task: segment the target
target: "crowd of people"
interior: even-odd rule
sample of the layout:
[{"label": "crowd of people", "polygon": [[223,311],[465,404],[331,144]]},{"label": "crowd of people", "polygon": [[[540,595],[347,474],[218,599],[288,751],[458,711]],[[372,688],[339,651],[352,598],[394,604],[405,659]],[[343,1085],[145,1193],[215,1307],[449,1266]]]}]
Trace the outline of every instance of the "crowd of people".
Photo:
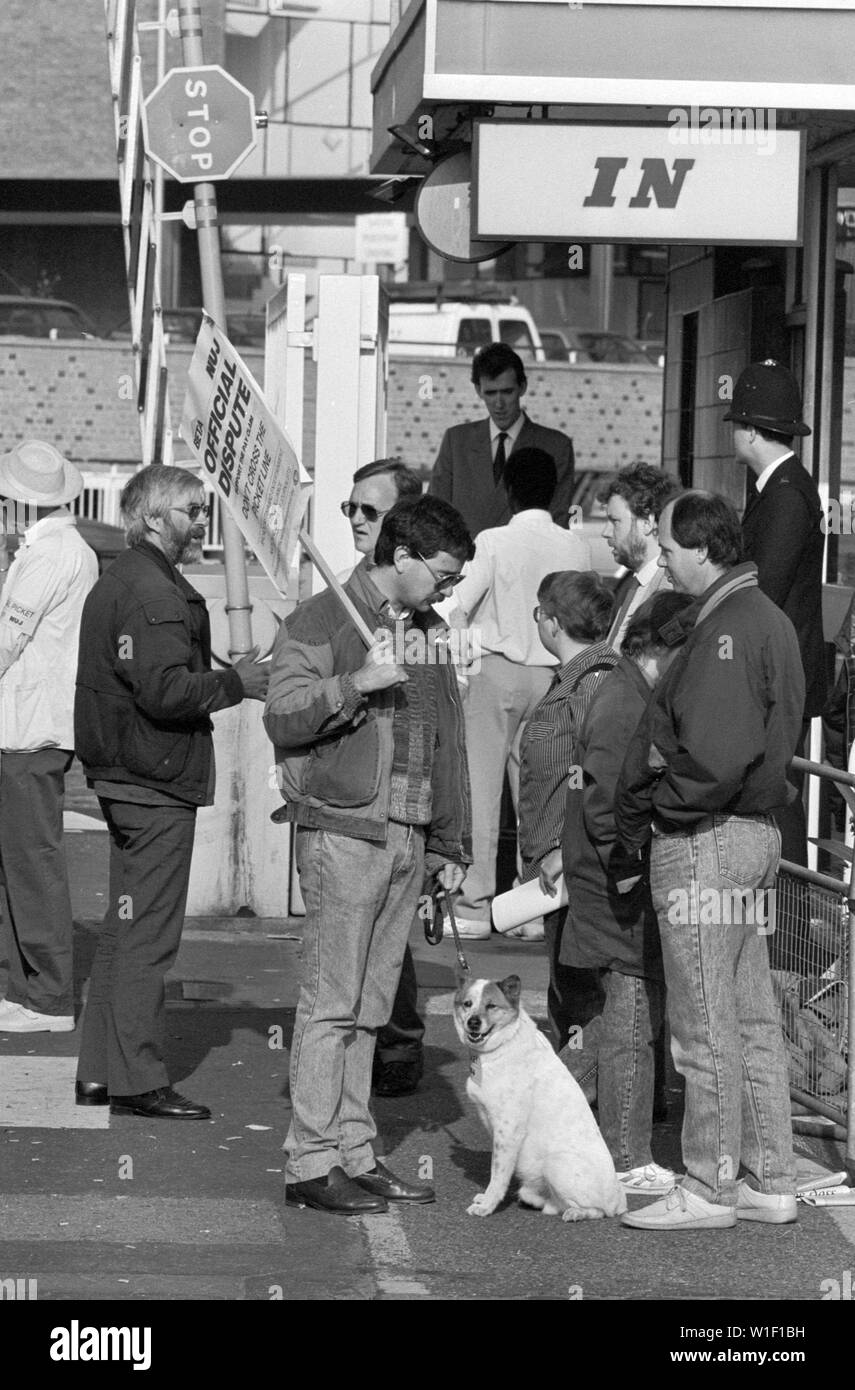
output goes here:
[{"label": "crowd of people", "polygon": [[[399,459],[381,459],[358,470],[343,508],[360,560],[343,584],[374,639],[369,649],[332,588],[298,604],[282,622],[269,663],[254,650],[227,669],[212,670],[207,608],[179,567],[200,557],[206,510],[202,483],[182,467],[146,467],[121,494],[128,546],[101,576],[67,506],[83,487],[80,474],[50,446],[30,440],[0,459],[0,496],[34,501],[39,511],[4,579],[0,611],[0,841],[8,907],[2,931],[9,973],[0,1031],[73,1031],[70,903],[61,846],[63,778],[76,751],[110,831],[110,891],[83,1014],[76,1101],[146,1118],[205,1119],[210,1110],[171,1089],[164,1043],[165,974],[178,954],[197,810],[215,797],[211,715],[248,698],[264,702],[264,725],[273,747],[305,905],[301,988],[291,1048],[286,1201],[346,1215],[385,1212],[390,1202],[433,1202],[432,1187],[396,1176],[379,1157],[370,1094],[406,1095],[421,1083],[423,1029],[409,939],[427,891],[451,894],[464,937],[489,937],[502,788],[507,775],[518,819],[519,881],[537,880],[556,905],[528,935],[542,936],[549,966],[548,1019],[553,1044],[591,1098],[621,1183],[655,1201],[620,1218],[639,1230],[682,1230],[797,1219],[786,1061],[768,953],[797,951],[807,928],[797,909],[779,947],[758,904],[773,887],[784,834],[790,859],[805,861],[799,782],[789,766],[824,695],[825,651],[821,639],[821,512],[815,486],[790,449],[805,432],[796,380],[777,362],[753,363],[737,381],[730,406],[735,455],[757,478],[743,524],[726,497],[679,486],[674,477],[643,462],[623,468],[604,487],[604,535],[623,574],[616,587],[592,570],[589,545],[568,524],[573,494],[573,443],[524,414],[524,365],[508,347],[494,343],[474,358],[472,381],[489,418],[446,431],[428,491]],[[655,1162],[650,1141],[661,1100],[666,1019],[674,1065],[686,1082],[681,1176]]]}]

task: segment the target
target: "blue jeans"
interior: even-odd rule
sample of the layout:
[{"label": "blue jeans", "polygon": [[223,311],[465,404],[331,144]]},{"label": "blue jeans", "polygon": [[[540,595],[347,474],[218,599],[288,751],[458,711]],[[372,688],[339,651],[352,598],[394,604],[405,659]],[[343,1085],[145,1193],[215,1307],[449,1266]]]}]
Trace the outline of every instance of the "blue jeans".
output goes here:
[{"label": "blue jeans", "polygon": [[715,815],[691,833],[653,834],[650,871],[651,891],[660,926],[674,1064],[686,1080],[682,1151],[687,1174],[683,1185],[709,1201],[733,1206],[740,1161],[755,1186],[767,1193],[792,1194],[795,1178],[787,1066],[779,1014],[773,995],[766,939],[769,927],[756,890],[772,885],[780,854],[780,836],[771,816],[742,817]]},{"label": "blue jeans", "polygon": [[664,987],[661,982],[607,970],[601,976],[606,998],[601,1018],[597,1057],[598,1117],[602,1134],[617,1170],[625,1171],[652,1163],[651,1140],[655,1071],[655,1044],[663,1019]]},{"label": "blue jeans", "polygon": [[422,889],[424,866],[424,832],[420,829],[390,822],[385,846],[322,830],[297,829],[296,859],[306,911],[303,939],[303,977],[291,1049],[290,1082],[292,1117],[286,1143],[286,1182],[299,1182],[323,1177],[337,1164],[352,1178],[373,1169],[375,1162],[372,1144],[377,1132],[369,1107],[375,1036],[391,1015],[408,935]]},{"label": "blue jeans", "polygon": [[602,1011],[573,1029],[562,1058],[590,1101],[597,1100],[599,1127],[618,1172],[652,1163],[651,1138],[655,1082],[655,1050],[664,1015],[664,986],[660,981],[627,975],[606,968],[575,972],[592,976],[603,997]]}]

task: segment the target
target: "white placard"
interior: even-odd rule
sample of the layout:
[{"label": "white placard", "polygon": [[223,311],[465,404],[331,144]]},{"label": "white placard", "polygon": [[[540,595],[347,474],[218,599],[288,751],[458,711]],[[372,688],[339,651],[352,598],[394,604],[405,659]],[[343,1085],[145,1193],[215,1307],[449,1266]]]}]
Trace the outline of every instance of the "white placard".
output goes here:
[{"label": "white placard", "polygon": [[365,213],[355,217],[355,260],[364,264],[387,264],[398,265],[408,260],[409,240],[406,213]]},{"label": "white placard", "polygon": [[225,502],[235,522],[274,584],[283,592],[287,591],[288,571],[295,549],[311,482],[282,427],[277,422],[257,382],[224,333],[206,313],[188,373],[188,387],[183,407],[181,434],[204,470],[205,478]]},{"label": "white placard", "polygon": [[676,110],[669,126],[580,125],[567,123],[486,121],[476,123],[475,223],[478,237],[514,240],[800,245],[804,132],[775,129],[774,112],[713,112],[704,107]]}]

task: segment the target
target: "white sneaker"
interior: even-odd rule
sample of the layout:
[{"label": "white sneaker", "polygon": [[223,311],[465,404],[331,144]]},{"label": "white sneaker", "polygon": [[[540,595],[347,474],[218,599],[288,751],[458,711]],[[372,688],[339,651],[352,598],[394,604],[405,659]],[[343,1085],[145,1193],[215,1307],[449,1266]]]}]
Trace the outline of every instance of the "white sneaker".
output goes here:
[{"label": "white sneaker", "polygon": [[0,1023],[8,1017],[13,1017],[17,1015],[22,1006],[21,1006],[5,998],[0,1003]]},{"label": "white sneaker", "polygon": [[749,1186],[744,1178],[737,1183],[737,1196],[736,1215],[738,1219],[775,1224],[786,1224],[797,1221],[797,1203],[795,1195],[764,1193]]},{"label": "white sneaker", "polygon": [[711,1203],[680,1185],[675,1185],[667,1195],[637,1211],[628,1212],[621,1216],[621,1224],[644,1230],[669,1230],[674,1231],[734,1227],[736,1223],[735,1207]]},{"label": "white sneaker", "polygon": [[676,1185],[676,1174],[671,1170],[652,1162],[648,1164],[617,1172],[617,1178],[626,1192],[647,1195],[663,1194],[669,1192]]},{"label": "white sneaker", "polygon": [[[492,929],[491,922],[487,920],[455,917],[457,932],[461,940],[489,939]],[[444,917],[444,929],[443,934],[445,938],[453,938],[453,931],[449,920]]]},{"label": "white sneaker", "polygon": [[70,1032],[75,1030],[74,1016],[51,1016],[38,1013],[20,1005],[10,1004],[8,1000],[3,1002],[9,1008],[0,1014],[0,1031],[14,1033],[55,1032]]}]

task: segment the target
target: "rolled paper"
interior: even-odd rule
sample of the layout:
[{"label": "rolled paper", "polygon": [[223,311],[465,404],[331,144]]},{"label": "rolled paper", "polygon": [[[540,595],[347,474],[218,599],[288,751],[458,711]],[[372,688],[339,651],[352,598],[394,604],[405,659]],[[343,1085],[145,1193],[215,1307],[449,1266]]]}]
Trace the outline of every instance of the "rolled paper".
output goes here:
[{"label": "rolled paper", "polygon": [[502,933],[527,923],[567,905],[568,899],[565,880],[562,874],[555,896],[550,896],[541,890],[538,879],[531,880],[495,897],[492,902],[492,920],[497,931]]}]

